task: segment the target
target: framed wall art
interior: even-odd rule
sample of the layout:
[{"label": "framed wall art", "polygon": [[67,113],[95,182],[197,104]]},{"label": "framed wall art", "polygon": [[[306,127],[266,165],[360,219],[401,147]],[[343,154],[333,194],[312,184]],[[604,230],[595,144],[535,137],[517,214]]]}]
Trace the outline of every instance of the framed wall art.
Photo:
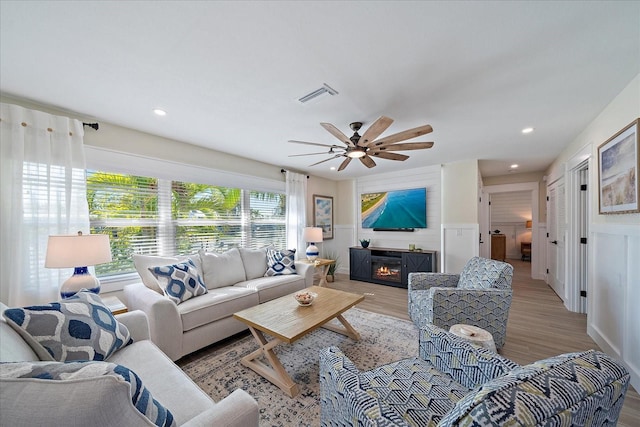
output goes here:
[{"label": "framed wall art", "polygon": [[640,164],[638,152],[639,146],[639,137],[638,130],[640,119],[634,121],[598,147],[598,174],[599,214],[611,214],[636,213],[640,212],[638,202],[639,198],[638,175]]},{"label": "framed wall art", "polygon": [[333,239],[334,235],[333,226],[333,197],[318,195],[313,195],[314,227],[320,227],[323,231],[323,240],[328,240]]}]

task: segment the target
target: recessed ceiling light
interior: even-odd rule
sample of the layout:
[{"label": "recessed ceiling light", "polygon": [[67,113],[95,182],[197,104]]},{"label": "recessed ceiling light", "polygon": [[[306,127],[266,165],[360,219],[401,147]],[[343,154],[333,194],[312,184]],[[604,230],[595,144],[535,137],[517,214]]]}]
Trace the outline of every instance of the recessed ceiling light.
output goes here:
[{"label": "recessed ceiling light", "polygon": [[530,127],[529,127],[522,129],[522,133],[525,134],[527,134],[533,132],[534,128]]},{"label": "recessed ceiling light", "polygon": [[335,168],[337,167],[333,166],[329,168],[331,169],[329,170],[333,170],[332,171],[337,169]]},{"label": "recessed ceiling light", "polygon": [[158,108],[154,109],[153,110],[153,111],[156,115],[161,116],[166,116],[166,111]]},{"label": "recessed ceiling light", "polygon": [[512,169],[515,169],[519,167],[519,165],[517,164],[513,164],[509,167]]}]

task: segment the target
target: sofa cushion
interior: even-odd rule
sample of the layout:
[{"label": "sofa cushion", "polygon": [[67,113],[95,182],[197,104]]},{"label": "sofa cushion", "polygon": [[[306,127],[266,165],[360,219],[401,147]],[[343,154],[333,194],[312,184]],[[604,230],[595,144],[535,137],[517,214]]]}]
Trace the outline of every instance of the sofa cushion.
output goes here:
[{"label": "sofa cushion", "polygon": [[0,362],[38,361],[39,359],[37,355],[17,331],[10,326],[2,315],[8,307],[0,302]]},{"label": "sofa cushion", "polygon": [[160,294],[164,294],[163,290],[160,286],[156,277],[151,272],[149,269],[157,266],[161,266],[192,260],[201,276],[202,276],[202,271],[200,259],[198,255],[173,257],[165,256],[155,256],[134,254],[133,257],[134,265],[144,284],[150,289],[154,290]]},{"label": "sofa cushion", "polygon": [[246,280],[249,280],[264,276],[267,268],[267,263],[266,248],[257,249],[239,248],[239,250],[245,270]]},{"label": "sofa cushion", "polygon": [[[182,425],[201,413],[210,409],[214,404],[213,400],[205,393],[177,366],[149,340],[143,340],[126,347],[114,354],[110,362],[126,366],[138,375],[155,398],[171,411],[177,424]],[[197,301],[199,297],[188,301]]]},{"label": "sofa cushion", "polygon": [[[41,400],[41,396],[53,392],[48,386],[52,381],[68,383],[69,391],[73,390],[77,394],[79,390],[97,387],[95,379],[101,377],[111,377],[114,381],[128,383],[129,394],[132,405],[145,417],[156,426],[176,426],[175,421],[171,412],[154,398],[136,373],[125,367],[117,364],[105,362],[74,362],[66,363],[37,361],[39,362],[24,362],[0,364],[0,379],[4,382],[3,387],[11,388],[14,384],[24,382],[33,382],[30,395],[21,395],[20,399],[25,403]],[[83,404],[74,400],[74,404]]]},{"label": "sofa cushion", "polygon": [[203,250],[198,251],[202,262],[203,278],[205,285],[208,289],[212,289],[221,287],[234,285],[236,283],[246,280],[245,270],[239,250],[235,247],[221,254],[208,253]]},{"label": "sofa cushion", "polygon": [[238,283],[233,287],[238,287],[255,290],[259,296],[259,302],[263,303],[276,298],[296,292],[305,288],[306,284],[304,277],[296,274],[297,275],[283,275],[279,276],[263,277]]},{"label": "sofa cushion", "polygon": [[267,269],[264,275],[265,277],[271,276],[297,274],[295,264],[295,249],[287,250],[280,250],[271,248],[267,248]]},{"label": "sofa cushion", "polygon": [[207,289],[202,280],[201,276],[192,260],[185,262],[164,266],[150,267],[149,269],[156,277],[165,295],[175,303],[179,304],[191,298],[202,295],[207,293]]},{"label": "sofa cushion", "polygon": [[211,323],[223,318],[231,316],[235,312],[257,305],[259,302],[257,293],[252,289],[248,289],[230,286],[210,290],[207,294],[190,300],[183,303],[178,306],[178,310],[182,320],[182,325],[183,331],[188,331],[200,326]]},{"label": "sofa cushion", "polygon": [[82,291],[60,302],[54,302],[46,305],[7,309],[3,314],[9,323],[25,340],[42,360],[70,361],[81,360],[105,360],[114,352],[132,342],[128,329],[117,321],[98,295],[87,291]]},{"label": "sofa cushion", "polygon": [[382,401],[398,413],[398,415],[410,425],[421,426],[435,426],[455,405],[469,390],[455,381],[449,376],[439,371],[429,364],[417,358],[411,358],[398,361],[360,374],[360,380],[361,388],[371,395]]}]

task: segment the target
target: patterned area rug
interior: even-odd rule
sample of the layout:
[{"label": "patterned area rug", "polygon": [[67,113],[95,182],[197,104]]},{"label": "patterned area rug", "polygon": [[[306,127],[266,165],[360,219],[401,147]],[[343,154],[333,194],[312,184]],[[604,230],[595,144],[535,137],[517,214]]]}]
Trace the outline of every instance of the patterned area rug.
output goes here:
[{"label": "patterned area rug", "polygon": [[319,385],[319,371],[318,356],[320,349],[330,346],[337,346],[349,357],[360,370],[368,370],[386,363],[418,355],[418,331],[411,322],[354,308],[344,313],[345,317],[361,335],[361,340],[356,342],[345,336],[322,328],[316,330],[291,345],[281,344],[274,349],[288,373],[299,386],[300,392],[295,398],[290,398],[277,387],[240,363],[240,359],[258,348],[251,334],[243,335],[222,348],[200,350],[178,365],[207,393],[217,402],[239,387],[245,390],[257,400],[260,410],[260,426],[320,426]]}]

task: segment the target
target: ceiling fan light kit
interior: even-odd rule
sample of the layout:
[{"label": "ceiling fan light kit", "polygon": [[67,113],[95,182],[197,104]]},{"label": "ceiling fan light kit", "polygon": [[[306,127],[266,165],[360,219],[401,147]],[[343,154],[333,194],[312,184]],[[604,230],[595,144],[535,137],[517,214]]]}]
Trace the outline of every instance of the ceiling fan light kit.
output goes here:
[{"label": "ceiling fan light kit", "polygon": [[409,156],[393,152],[398,151],[425,149],[431,148],[435,143],[427,142],[398,143],[427,134],[433,131],[431,125],[425,125],[410,129],[378,139],[377,138],[393,123],[393,119],[381,115],[361,136],[358,132],[362,126],[363,122],[351,122],[350,127],[355,133],[349,138],[335,126],[329,123],[320,123],[322,127],[343,143],[345,145],[333,145],[293,140],[289,140],[289,142],[330,148],[326,153],[313,153],[290,155],[289,157],[308,155],[327,154],[332,156],[309,166],[314,166],[341,157],[345,157],[337,171],[345,169],[352,159],[359,159],[363,165],[369,168],[375,167],[376,164],[372,157],[398,161],[408,160]]}]

